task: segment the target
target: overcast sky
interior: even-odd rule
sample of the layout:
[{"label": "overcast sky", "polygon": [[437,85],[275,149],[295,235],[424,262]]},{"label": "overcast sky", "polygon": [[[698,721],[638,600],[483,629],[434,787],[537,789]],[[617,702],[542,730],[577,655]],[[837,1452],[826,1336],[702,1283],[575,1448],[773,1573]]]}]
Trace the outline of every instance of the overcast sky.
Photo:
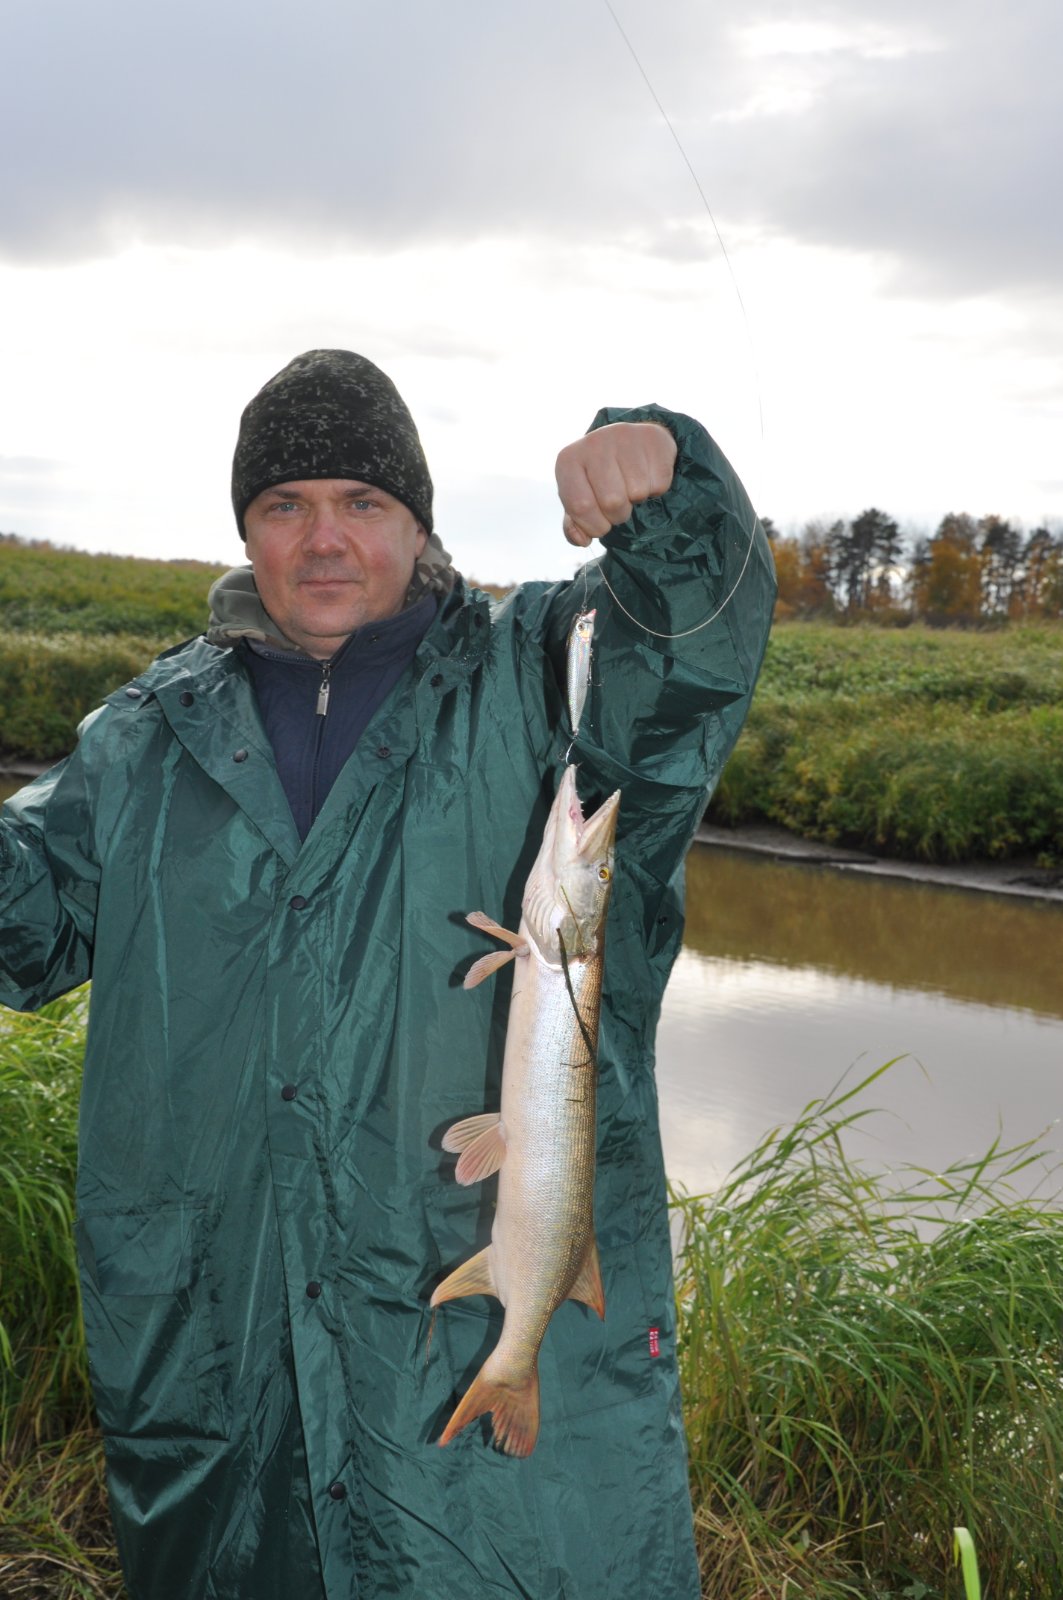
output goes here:
[{"label": "overcast sky", "polygon": [[[242,557],[228,505],[228,471],[240,409],[263,382],[299,349],[336,344],[363,351],[392,373],[418,420],[437,485],[437,526],[464,571],[498,581],[571,571],[553,500],[552,459],[601,406],[660,402],[701,417],[733,459],[760,510],[785,528],[878,505],[911,527],[931,528],[950,509],[1063,526],[1063,94],[1063,6],[1048,0],[864,0],[802,5],[741,0],[612,0],[638,64],[603,0],[303,0],[299,7],[268,1],[0,0],[6,77],[0,107],[0,529],[104,550],[237,561]],[[722,246],[686,162],[712,208]]]}]

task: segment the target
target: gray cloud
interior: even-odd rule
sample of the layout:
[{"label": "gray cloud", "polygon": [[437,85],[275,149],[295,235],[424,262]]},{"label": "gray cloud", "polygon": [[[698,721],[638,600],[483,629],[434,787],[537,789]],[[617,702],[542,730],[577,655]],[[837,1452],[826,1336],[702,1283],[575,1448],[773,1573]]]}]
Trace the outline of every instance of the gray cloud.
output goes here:
[{"label": "gray cloud", "polygon": [[245,234],[284,246],[335,243],[375,246],[496,229],[509,232],[571,227],[588,208],[593,218],[619,219],[629,198],[630,173],[616,157],[626,113],[588,76],[604,42],[617,56],[606,13],[575,16],[558,0],[531,8],[468,0],[453,8],[421,0],[386,7],[342,0],[308,0],[293,27],[291,9],[276,0],[142,4],[118,0],[87,10],[76,0],[53,0],[19,10],[8,20],[7,59],[13,65],[0,109],[0,138],[19,158],[6,163],[0,197],[0,242],[10,255],[42,259],[104,252],[132,235],[207,244]]},{"label": "gray cloud", "polygon": [[[9,156],[0,185],[0,252],[15,260],[62,260],[107,252],[133,237],[208,245],[248,236],[286,248],[383,247],[492,232],[587,240],[638,236],[651,251],[681,260],[698,251],[700,204],[680,156],[604,5],[557,0],[501,5],[495,0],[306,1],[296,26],[280,0],[162,0],[150,7],[137,0],[46,0],[10,10],[4,26],[8,72],[0,115],[0,137]],[[1063,14],[1056,0],[973,0],[821,0],[804,8],[795,26],[791,4],[675,0],[665,9],[617,0],[617,10],[722,223],[747,223],[809,242],[891,255],[901,288],[962,293],[1057,283],[1063,225],[1057,194],[1062,102],[1055,75],[1063,44]]]},{"label": "gray cloud", "polygon": [[[850,39],[849,46],[788,56],[768,53],[743,63],[736,54],[729,90],[751,114],[699,131],[693,145],[707,168],[716,155],[715,184],[728,211],[811,243],[878,252],[895,258],[897,286],[912,292],[980,293],[1008,287],[1059,287],[1063,213],[1057,202],[1059,152],[1063,138],[1063,103],[1058,84],[1058,63],[1063,55],[1063,13],[1053,0],[1020,0],[1005,9],[990,0],[938,0],[934,6],[847,0],[845,5],[823,5],[806,14]],[[792,109],[757,106],[757,90],[773,78],[795,96]],[[875,28],[883,30],[881,50],[871,48]]]}]

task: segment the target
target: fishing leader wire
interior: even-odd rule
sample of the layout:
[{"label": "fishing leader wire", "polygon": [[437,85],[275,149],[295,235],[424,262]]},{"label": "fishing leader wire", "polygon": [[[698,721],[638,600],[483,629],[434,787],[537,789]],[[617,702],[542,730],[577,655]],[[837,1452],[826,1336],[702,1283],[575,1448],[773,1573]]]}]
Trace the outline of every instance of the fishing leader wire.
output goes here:
[{"label": "fishing leader wire", "polygon": [[[744,331],[749,348],[755,387],[761,454],[764,450],[764,425],[762,393],[755,349],[747,310],[725,242],[696,170],[636,50],[609,0],[602,0],[642,79],[690,175],[719,245],[741,313]],[[602,581],[620,611],[639,628],[656,638],[675,639],[687,637],[704,629],[719,617],[733,598],[747,570],[755,541],[758,517],[750,501],[752,519],[746,551],[737,578],[722,602],[710,615],[691,628],[674,633],[665,633],[651,628],[630,613],[616,594],[604,571],[604,561],[598,567]]]}]

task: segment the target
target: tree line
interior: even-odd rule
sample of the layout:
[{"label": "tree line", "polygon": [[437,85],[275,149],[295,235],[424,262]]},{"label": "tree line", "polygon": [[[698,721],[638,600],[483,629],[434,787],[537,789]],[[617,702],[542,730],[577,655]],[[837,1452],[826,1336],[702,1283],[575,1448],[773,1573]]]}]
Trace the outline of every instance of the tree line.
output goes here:
[{"label": "tree line", "polygon": [[906,539],[895,519],[873,506],[851,521],[809,522],[797,536],[782,536],[768,517],[764,522],[774,553],[779,584],[777,617],[821,617],[852,619],[863,615],[895,623],[917,618],[933,625],[971,626],[981,623],[1063,616],[1063,532],[1041,525],[1028,534],[1006,518],[994,514],[976,518],[967,513],[947,513],[933,534]]}]

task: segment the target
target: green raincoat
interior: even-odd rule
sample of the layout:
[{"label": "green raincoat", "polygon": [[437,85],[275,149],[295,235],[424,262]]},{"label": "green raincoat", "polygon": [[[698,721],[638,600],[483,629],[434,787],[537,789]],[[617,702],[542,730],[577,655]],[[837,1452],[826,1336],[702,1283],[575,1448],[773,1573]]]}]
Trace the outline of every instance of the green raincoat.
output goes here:
[{"label": "green raincoat", "polygon": [[[734,473],[698,424],[650,409],[602,412],[595,423],[665,416],[680,441],[675,484],[608,537],[604,559],[568,584],[527,584],[498,605],[460,586],[443,604],[408,673],[372,720],[301,847],[238,652],[197,640],[160,659],[88,721],[75,754],[8,804],[0,834],[0,1000],[30,1009],[93,977],[81,1120],[78,1220],[85,1322],[121,1557],[134,1600],[467,1600],[495,1595],[540,1600],[694,1600],[698,1593],[675,1358],[675,1313],[653,1065],[654,1028],[666,979],[681,942],[683,853],[745,715],[765,645],[774,597],[770,552]],[[563,701],[565,637],[576,610],[597,606],[594,680],[573,754],[585,803],[622,789],[602,1014],[596,1219],[608,1315],[568,1302],[555,1313],[542,1350],[540,1442],[527,1461],[491,1449],[486,1419],[440,1450],[438,1433],[499,1334],[501,1308],[485,1298],[426,1308],[433,1285],[488,1240],[493,1184],[459,1189],[439,1136],[454,1120],[497,1106],[509,987],[506,973],[466,994],[459,977],[488,946],[463,918],[480,908],[512,927],[570,741]],[[696,630],[737,584],[720,616]]]}]

